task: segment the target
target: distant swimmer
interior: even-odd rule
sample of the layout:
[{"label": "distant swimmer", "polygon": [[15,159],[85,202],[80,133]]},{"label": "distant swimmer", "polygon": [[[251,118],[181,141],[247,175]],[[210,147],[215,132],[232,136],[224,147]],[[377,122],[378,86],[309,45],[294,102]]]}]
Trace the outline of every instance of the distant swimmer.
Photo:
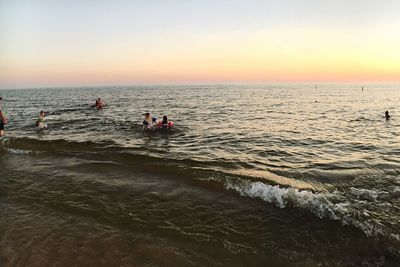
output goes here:
[{"label": "distant swimmer", "polygon": [[151,129],[155,126],[157,125],[157,119],[155,117],[151,117],[150,113],[145,113],[145,117],[143,121],[143,130],[147,129]]},{"label": "distant swimmer", "polygon": [[35,124],[36,127],[40,129],[45,129],[47,128],[47,124],[45,122],[45,117],[46,115],[44,111],[41,111]]},{"label": "distant swimmer", "polygon": [[103,109],[101,108],[105,107],[105,105],[103,101],[102,102],[101,98],[99,98],[95,100],[95,104],[91,107],[93,107],[97,109]]},{"label": "distant swimmer", "polygon": [[4,129],[6,124],[8,124],[8,119],[6,118],[4,113],[2,109],[2,100],[3,100],[1,96],[0,98],[0,137],[3,137],[4,135]]},{"label": "distant swimmer", "polygon": [[391,117],[388,110],[387,112],[386,110],[385,115],[386,120],[389,120]]},{"label": "distant swimmer", "polygon": [[164,119],[157,124],[158,128],[163,129],[171,129],[173,126],[174,125],[172,121],[169,121],[167,116],[164,115],[163,118]]},{"label": "distant swimmer", "polygon": [[96,108],[99,109],[103,109],[101,108],[105,107],[105,104],[102,99],[101,101],[101,98],[98,98],[96,102]]}]

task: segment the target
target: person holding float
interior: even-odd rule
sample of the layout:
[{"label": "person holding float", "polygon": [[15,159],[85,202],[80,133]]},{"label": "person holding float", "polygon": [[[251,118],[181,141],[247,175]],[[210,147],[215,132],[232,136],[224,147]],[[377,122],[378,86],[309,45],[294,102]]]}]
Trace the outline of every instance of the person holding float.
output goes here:
[{"label": "person holding float", "polygon": [[145,117],[143,123],[143,130],[152,130],[167,129],[171,129],[174,125],[174,123],[173,122],[168,120],[167,116],[164,115],[162,121],[157,121],[157,119],[156,118],[151,116],[150,113],[145,113]]},{"label": "person holding float", "polygon": [[160,129],[171,129],[174,125],[174,123],[173,122],[168,120],[167,116],[164,115],[163,118],[163,120],[158,123],[157,126]]}]

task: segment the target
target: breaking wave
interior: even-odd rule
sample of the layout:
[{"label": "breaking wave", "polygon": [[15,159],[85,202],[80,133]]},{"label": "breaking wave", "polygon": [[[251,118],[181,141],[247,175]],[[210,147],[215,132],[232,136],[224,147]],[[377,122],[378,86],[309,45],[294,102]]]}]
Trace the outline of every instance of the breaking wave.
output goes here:
[{"label": "breaking wave", "polygon": [[[371,217],[367,210],[360,206],[353,200],[349,200],[343,192],[336,191],[332,193],[318,192],[312,192],[308,190],[300,190],[296,188],[288,187],[283,187],[279,185],[271,185],[258,181],[251,181],[240,179],[224,178],[224,187],[228,190],[234,190],[242,196],[260,199],[264,201],[275,205],[280,208],[291,207],[298,208],[312,213],[320,218],[327,218],[333,220],[339,221],[344,225],[350,225],[362,230],[367,236],[374,237],[384,237],[395,243],[397,248],[400,243],[400,235],[391,231],[378,220]],[[380,193],[373,190],[358,189],[352,188],[353,193],[358,192],[364,195],[368,194],[368,198],[375,199]],[[359,202],[365,204],[365,200]]]}]

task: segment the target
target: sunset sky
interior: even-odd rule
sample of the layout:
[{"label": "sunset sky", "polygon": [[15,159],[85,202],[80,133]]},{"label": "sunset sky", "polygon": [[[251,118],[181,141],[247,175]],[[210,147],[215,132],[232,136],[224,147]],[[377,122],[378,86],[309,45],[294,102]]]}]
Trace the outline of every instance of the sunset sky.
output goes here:
[{"label": "sunset sky", "polygon": [[291,82],[400,81],[400,1],[396,0],[238,0],[108,0],[87,1],[77,0],[0,0],[0,88],[17,87],[144,84],[164,83]]}]

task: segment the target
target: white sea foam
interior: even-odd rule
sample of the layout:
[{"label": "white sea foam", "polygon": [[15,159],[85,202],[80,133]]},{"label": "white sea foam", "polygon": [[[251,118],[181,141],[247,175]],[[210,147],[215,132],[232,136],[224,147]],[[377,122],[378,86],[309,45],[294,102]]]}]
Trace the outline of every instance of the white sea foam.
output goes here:
[{"label": "white sea foam", "polygon": [[[309,211],[321,218],[327,218],[340,221],[345,225],[352,225],[362,230],[367,236],[382,235],[391,235],[386,233],[385,228],[380,222],[370,217],[369,213],[365,214],[365,210],[359,210],[352,205],[345,197],[332,193],[316,193],[306,190],[301,190],[294,188],[285,188],[278,185],[270,185],[260,182],[247,181],[243,180],[239,181],[226,179],[225,184],[226,189],[237,191],[240,195],[254,198],[258,198],[282,208],[289,206],[295,207]],[[374,192],[367,192],[374,196]]]},{"label": "white sea foam", "polygon": [[13,154],[17,154],[24,155],[32,153],[33,152],[29,150],[15,149],[8,148],[6,149],[9,153]]},{"label": "white sea foam", "polygon": [[388,192],[384,191],[373,190],[358,188],[351,187],[351,193],[355,196],[359,198],[364,199],[375,201],[377,201],[378,197],[381,197],[386,195],[389,194]]},{"label": "white sea foam", "polygon": [[250,182],[240,185],[236,185],[227,181],[225,185],[227,189],[232,189],[236,191],[241,195],[256,198],[260,198],[267,202],[275,204],[282,209],[288,205],[310,210],[320,218],[328,217],[335,220],[339,219],[337,215],[347,211],[348,203],[333,204],[328,198],[332,194],[315,193],[305,190],[299,190],[295,188],[283,188],[278,185],[273,186],[259,182]]}]

